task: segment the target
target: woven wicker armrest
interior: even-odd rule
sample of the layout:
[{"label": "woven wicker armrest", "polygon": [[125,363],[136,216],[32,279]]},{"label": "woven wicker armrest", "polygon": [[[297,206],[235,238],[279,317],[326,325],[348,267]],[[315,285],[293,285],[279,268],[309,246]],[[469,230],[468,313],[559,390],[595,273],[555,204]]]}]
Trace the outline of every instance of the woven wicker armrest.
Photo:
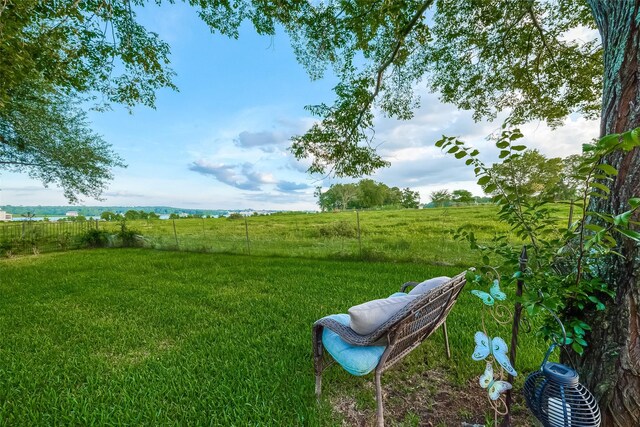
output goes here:
[{"label": "woven wicker armrest", "polygon": [[315,322],[313,328],[319,336],[323,327],[331,330],[341,337],[345,341],[353,345],[360,346],[366,346],[375,344],[378,339],[387,332],[386,330],[381,332],[381,328],[368,335],[359,335],[348,326],[342,324],[331,318],[324,318]]},{"label": "woven wicker armrest", "polygon": [[400,292],[406,292],[407,288],[412,287],[413,287],[419,284],[420,283],[416,282],[410,281],[412,282],[407,282],[402,285],[400,289]]}]

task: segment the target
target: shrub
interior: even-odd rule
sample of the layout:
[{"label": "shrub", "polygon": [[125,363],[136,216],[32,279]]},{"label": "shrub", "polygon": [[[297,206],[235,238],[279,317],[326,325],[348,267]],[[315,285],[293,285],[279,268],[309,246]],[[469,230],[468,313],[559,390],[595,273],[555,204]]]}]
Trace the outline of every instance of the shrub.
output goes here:
[{"label": "shrub", "polygon": [[120,230],[116,235],[119,240],[122,247],[140,247],[144,245],[144,240],[140,232],[136,230],[129,229],[126,224],[126,220],[122,220],[120,226]]},{"label": "shrub", "polygon": [[15,243],[10,240],[3,240],[5,241],[0,241],[0,252],[5,256],[8,258],[12,257],[13,253],[15,250]]},{"label": "shrub", "polygon": [[[83,234],[79,236],[79,241],[81,246],[89,248],[103,248],[109,246],[109,239],[110,235],[107,231],[103,230],[93,229],[89,229]],[[59,241],[64,250],[68,243],[64,238],[63,241]]]},{"label": "shrub", "polygon": [[236,220],[241,219],[245,218],[243,217],[245,216],[239,213],[235,212],[234,213],[230,213],[227,219],[232,220]]}]

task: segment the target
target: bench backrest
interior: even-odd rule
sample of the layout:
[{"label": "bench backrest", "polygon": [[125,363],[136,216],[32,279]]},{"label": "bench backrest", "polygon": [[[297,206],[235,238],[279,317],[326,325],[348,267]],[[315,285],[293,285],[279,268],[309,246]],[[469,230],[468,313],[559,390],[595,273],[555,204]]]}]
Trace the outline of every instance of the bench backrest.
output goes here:
[{"label": "bench backrest", "polygon": [[381,372],[390,367],[419,345],[446,320],[447,315],[455,303],[462,289],[466,283],[466,272],[463,272],[445,283],[419,296],[394,317],[394,324],[388,331],[388,345],[376,369]]}]

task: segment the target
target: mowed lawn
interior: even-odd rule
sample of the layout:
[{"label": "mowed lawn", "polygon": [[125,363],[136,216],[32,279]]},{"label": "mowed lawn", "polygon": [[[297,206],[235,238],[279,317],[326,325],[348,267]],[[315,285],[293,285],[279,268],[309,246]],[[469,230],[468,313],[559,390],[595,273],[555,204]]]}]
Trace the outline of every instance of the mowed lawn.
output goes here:
[{"label": "mowed lawn", "polygon": [[[69,252],[0,260],[0,425],[332,425],[341,424],[341,415],[332,410],[331,396],[356,396],[357,406],[373,407],[373,389],[362,386],[373,379],[352,377],[335,366],[327,372],[321,405],[315,401],[311,345],[311,324],[326,314],[345,312],[352,305],[391,294],[405,281],[459,273],[460,267],[431,266],[417,263],[384,263],[276,258],[131,249],[106,249]],[[481,328],[480,305],[466,288],[448,320],[453,357],[448,361],[444,355],[442,337],[439,332],[383,378],[383,384],[402,381],[409,374],[439,367],[447,372],[448,381],[464,386],[483,372],[484,363],[471,361],[474,332]],[[518,369],[522,374],[538,367],[545,346],[530,334],[522,334]],[[510,327],[488,324],[489,331],[507,338]],[[390,418],[389,423],[404,422]]]}]

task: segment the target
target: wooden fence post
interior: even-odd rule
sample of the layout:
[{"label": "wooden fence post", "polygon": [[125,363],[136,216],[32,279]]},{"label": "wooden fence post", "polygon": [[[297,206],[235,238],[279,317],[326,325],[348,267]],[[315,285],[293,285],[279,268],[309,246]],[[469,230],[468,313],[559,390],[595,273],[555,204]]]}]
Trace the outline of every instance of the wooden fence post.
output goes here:
[{"label": "wooden fence post", "polygon": [[357,220],[357,232],[359,247],[359,253],[361,259],[362,257],[362,250],[361,237],[361,233],[359,217],[359,212],[360,211],[356,210]]},{"label": "wooden fence post", "polygon": [[175,239],[176,249],[180,250],[179,249],[179,246],[177,234],[175,222],[175,219],[172,219],[173,225],[174,235]]},{"label": "wooden fence post", "polygon": [[[510,361],[512,366],[516,367],[516,358],[518,341],[519,325],[521,319],[522,305],[519,300],[523,293],[524,281],[524,276],[527,266],[528,258],[526,246],[523,246],[519,260],[519,270],[521,274],[517,281],[516,296],[517,300],[515,304],[510,347],[509,352]],[[506,427],[511,425],[510,411],[513,398],[512,394],[512,390],[508,390],[506,396],[506,403],[507,413],[503,419],[502,426]],[[507,380],[509,383],[513,384],[514,377],[509,373]]]}]

